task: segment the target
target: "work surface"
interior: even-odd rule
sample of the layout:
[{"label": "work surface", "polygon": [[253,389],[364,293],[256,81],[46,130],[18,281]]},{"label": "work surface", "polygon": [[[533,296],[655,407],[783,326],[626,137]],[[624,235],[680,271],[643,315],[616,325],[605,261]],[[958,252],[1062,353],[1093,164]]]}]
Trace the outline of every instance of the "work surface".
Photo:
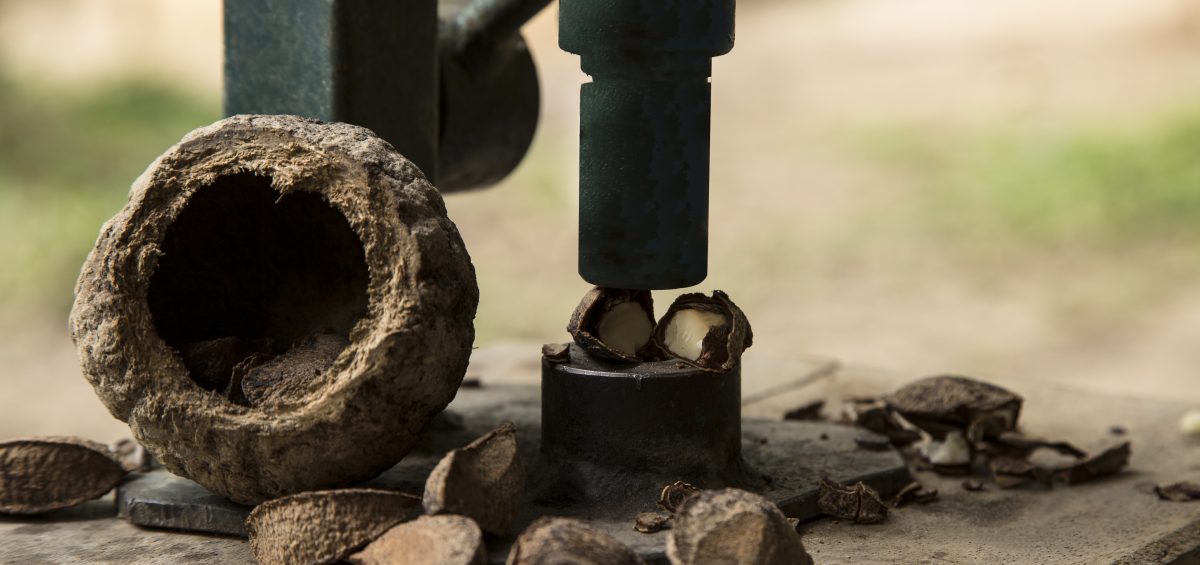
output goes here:
[{"label": "work surface", "polygon": [[[1200,503],[1161,502],[1150,490],[1153,484],[1200,479],[1200,442],[1183,437],[1176,424],[1188,406],[1168,402],[1111,397],[1032,382],[1007,383],[1026,398],[1021,426],[1031,434],[1072,441],[1086,450],[1118,440],[1130,440],[1134,449],[1130,467],[1118,476],[1082,485],[1000,490],[989,484],[984,492],[969,492],[961,488],[962,477],[940,477],[924,471],[914,473],[925,486],[938,489],[940,496],[935,502],[896,509],[883,524],[866,526],[822,520],[801,525],[804,542],[818,563],[1200,563]],[[0,563],[253,563],[246,540],[140,529],[117,518],[111,496],[78,507],[38,518],[0,518]],[[827,399],[833,407],[843,398],[883,393],[916,377],[847,366],[838,368],[816,359],[755,363],[751,354],[744,370],[745,417],[779,418],[785,410],[815,399]],[[468,376],[480,378],[484,387],[537,383],[538,373],[537,347],[531,347],[528,354],[500,348],[478,350]],[[1120,438],[1109,431],[1115,425],[1126,430]]]}]

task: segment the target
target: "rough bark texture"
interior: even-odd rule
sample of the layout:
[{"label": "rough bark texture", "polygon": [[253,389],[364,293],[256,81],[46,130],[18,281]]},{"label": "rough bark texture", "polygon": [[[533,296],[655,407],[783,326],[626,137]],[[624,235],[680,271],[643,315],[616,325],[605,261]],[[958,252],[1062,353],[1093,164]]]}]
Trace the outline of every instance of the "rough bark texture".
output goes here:
[{"label": "rough bark texture", "polygon": [[[365,128],[288,116],[235,116],[191,133],[155,161],[133,186],[127,205],[105,225],[81,272],[69,325],[86,375],[113,416],[129,423],[136,438],[168,468],[240,503],[252,503],[300,491],[351,485],[370,478],[391,466],[412,448],[422,427],[453,398],[468,363],[478,291],[470,259],[437,191],[412,164]],[[349,342],[320,376],[321,383],[284,403],[252,408],[240,405],[194,381],[176,348],[186,343],[231,337],[246,339],[271,338],[281,353],[304,336],[324,331],[340,333]],[[206,238],[228,238],[228,230],[241,230],[273,245],[260,250],[262,265],[233,264],[225,256],[201,257],[214,265],[228,265],[246,276],[247,293],[220,268],[186,270],[189,249],[204,248]],[[215,255],[244,256],[250,243],[228,241]],[[255,206],[259,216],[236,222],[242,204]],[[216,287],[227,293],[198,301]],[[269,226],[289,227],[290,240]],[[186,230],[171,227],[188,214]]]},{"label": "rough bark texture", "polygon": [[675,514],[672,532],[667,545],[667,555],[671,563],[677,565],[724,564],[811,565],[813,561],[804,548],[798,533],[776,506],[758,495],[737,489],[704,491],[686,500],[679,512]]},{"label": "rough bark texture", "polygon": [[506,565],[639,565],[645,563],[636,553],[613,537],[578,520],[555,517],[543,517],[536,520],[520,535],[510,551]]},{"label": "rough bark texture", "polygon": [[428,514],[446,513],[467,516],[476,521],[482,529],[496,535],[507,535],[518,514],[524,490],[525,471],[518,448],[515,428],[512,423],[504,423],[501,427],[479,438],[461,449],[452,450],[441,460],[428,477],[423,497],[424,508]]},{"label": "rough bark texture", "polygon": [[14,440],[0,443],[0,514],[36,514],[72,506],[100,497],[116,487],[127,473],[120,462],[104,445],[78,438],[64,437],[49,437]]},{"label": "rough bark texture", "polygon": [[419,499],[409,495],[388,491],[368,489],[345,489],[339,490],[308,492],[268,501],[255,507],[246,521],[252,551],[258,562],[264,565],[318,565],[338,562],[400,523],[417,517],[421,511]]},{"label": "rough bark texture", "polygon": [[484,565],[486,557],[482,531],[470,518],[454,515],[424,516],[395,526],[363,549],[349,557],[348,561],[357,565]]}]

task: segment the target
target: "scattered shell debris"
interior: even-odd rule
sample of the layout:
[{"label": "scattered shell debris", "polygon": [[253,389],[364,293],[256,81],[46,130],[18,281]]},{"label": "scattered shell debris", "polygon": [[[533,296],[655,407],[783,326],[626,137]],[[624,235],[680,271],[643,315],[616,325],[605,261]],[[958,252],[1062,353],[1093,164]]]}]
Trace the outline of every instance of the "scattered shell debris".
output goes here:
[{"label": "scattered shell debris", "polygon": [[635,518],[634,530],[643,533],[654,533],[671,528],[672,515],[667,513],[659,512],[639,512]]},{"label": "scattered shell debris", "polygon": [[1163,500],[1178,502],[1200,501],[1200,483],[1186,481],[1165,485],[1155,485],[1154,492]]},{"label": "scattered shell debris", "polygon": [[268,501],[256,506],[246,520],[251,549],[258,562],[264,565],[314,565],[340,561],[400,523],[417,517],[421,511],[421,500],[416,497],[391,491],[372,489],[342,489],[301,493]]},{"label": "scattered shell debris", "polygon": [[[1018,430],[1018,420],[1023,402],[1020,396],[999,386],[962,376],[934,376],[910,383],[881,398],[853,398],[845,401],[839,423],[857,426],[889,437],[892,443],[908,460],[911,467],[920,470],[932,470],[941,475],[979,476],[965,480],[961,486],[968,491],[984,490],[984,479],[1002,488],[1013,488],[1031,484],[1051,486],[1053,482],[1076,484],[1119,472],[1129,464],[1130,442],[1116,445],[1092,456],[1072,443],[1027,435]],[[1048,450],[1073,460],[1052,466],[1036,463],[1030,457],[1038,450]],[[856,443],[863,449],[879,449],[878,442],[856,438]]]},{"label": "scattered shell debris", "polygon": [[1078,461],[1071,465],[1055,470],[1055,476],[1068,484],[1077,484],[1090,481],[1097,478],[1117,473],[1128,465],[1131,454],[1131,442],[1125,442],[1107,449],[1096,455]]},{"label": "scattered shell debris", "polygon": [[813,562],[806,550],[796,529],[775,505],[759,495],[737,489],[706,490],[686,499],[674,518],[674,523],[667,544],[667,557],[673,565],[762,564],[809,564]]},{"label": "scattered shell debris", "polygon": [[32,515],[70,507],[101,497],[116,487],[127,474],[127,470],[112,452],[104,445],[77,437],[40,437],[0,442],[0,514]]},{"label": "scattered shell debris", "polygon": [[515,425],[507,422],[462,448],[450,451],[434,468],[427,480],[422,500],[426,512],[430,514],[456,514],[473,518],[483,530],[496,535],[508,534],[517,516],[524,491],[525,469],[519,453]]},{"label": "scattered shell debris", "polygon": [[971,448],[963,434],[957,431],[949,431],[941,441],[933,441],[922,451],[927,460],[935,466],[958,466],[970,464],[972,459]]},{"label": "scattered shell debris", "polygon": [[643,565],[643,561],[634,551],[611,536],[579,520],[557,517],[542,517],[534,521],[516,540],[507,559],[507,565],[560,565],[564,564]]},{"label": "scattered shell debris", "polygon": [[476,523],[466,516],[448,515],[422,516],[410,521],[400,523],[387,531],[360,551],[349,556],[346,560],[355,565],[390,565],[400,563],[408,565],[485,565],[486,555],[482,532]]},{"label": "scattered shell debris", "polygon": [[549,362],[555,364],[570,362],[570,353],[569,349],[570,345],[566,343],[543,344],[542,351],[543,357]]},{"label": "scattered shell debris", "polygon": [[1020,396],[998,386],[961,376],[946,375],[922,379],[901,387],[883,399],[889,408],[902,416],[908,421],[940,440],[948,432],[955,431],[964,432],[967,439],[974,441],[994,437],[1001,432],[1015,430],[1023,400]]},{"label": "scattered shell debris", "polygon": [[698,494],[701,490],[694,486],[683,481],[676,481],[667,485],[661,490],[657,505],[664,510],[672,514],[676,513],[683,503],[688,499]]},{"label": "scattered shell debris", "polygon": [[818,421],[822,420],[822,412],[826,404],[825,400],[815,400],[788,411],[784,415],[782,419],[796,421]]},{"label": "scattered shell debris", "polygon": [[891,505],[895,508],[899,508],[910,503],[919,503],[921,504],[931,502],[937,498],[939,492],[935,489],[927,489],[918,482],[913,481],[898,491],[893,500]]},{"label": "scattered shell debris", "polygon": [[819,483],[818,506],[822,513],[838,519],[860,524],[868,524],[879,523],[886,519],[888,511],[877,491],[861,481],[852,486],[847,486],[822,476]]}]

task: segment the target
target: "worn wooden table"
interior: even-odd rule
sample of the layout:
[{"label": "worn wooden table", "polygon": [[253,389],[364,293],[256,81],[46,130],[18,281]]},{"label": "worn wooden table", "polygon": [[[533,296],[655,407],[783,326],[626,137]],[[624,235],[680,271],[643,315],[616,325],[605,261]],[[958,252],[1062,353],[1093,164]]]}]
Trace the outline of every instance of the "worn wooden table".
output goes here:
[{"label": "worn wooden table", "polygon": [[[802,526],[805,544],[819,563],[1200,563],[1200,503],[1162,502],[1148,490],[1156,483],[1200,479],[1200,441],[1186,439],[1178,430],[1178,420],[1188,406],[1167,401],[1112,397],[1039,382],[1008,379],[1003,383],[1026,397],[1021,426],[1033,434],[1069,440],[1086,449],[1126,439],[1132,442],[1133,456],[1127,472],[1085,485],[1005,490],[964,491],[958,478],[915,473],[925,485],[940,490],[938,501],[896,509],[883,524],[864,526],[820,520]],[[254,562],[247,543],[242,539],[140,529],[117,518],[111,496],[79,507],[35,518],[0,518],[0,563],[27,564],[56,563],[211,563],[234,564]],[[745,417],[779,418],[786,409],[820,397],[835,403],[844,397],[880,394],[916,377],[849,366],[832,370],[820,359],[755,361],[751,354],[744,369]],[[537,383],[538,373],[537,347],[479,351],[471,370],[486,386]],[[1109,431],[1114,425],[1127,430],[1120,438]]]}]

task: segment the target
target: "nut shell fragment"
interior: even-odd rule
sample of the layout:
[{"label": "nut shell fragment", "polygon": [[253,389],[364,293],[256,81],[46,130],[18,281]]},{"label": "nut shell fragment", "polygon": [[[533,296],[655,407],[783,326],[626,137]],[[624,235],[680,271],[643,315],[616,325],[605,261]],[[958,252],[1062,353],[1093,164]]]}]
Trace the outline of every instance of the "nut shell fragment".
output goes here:
[{"label": "nut shell fragment", "polygon": [[1155,485],[1154,492],[1163,500],[1178,502],[1200,501],[1200,483],[1190,482],[1185,481],[1167,485]]},{"label": "nut shell fragment", "polygon": [[565,363],[570,361],[570,345],[565,343],[552,343],[542,345],[542,352],[543,356],[549,363],[556,364]]},{"label": "nut shell fragment", "polygon": [[913,424],[940,439],[950,429],[963,430],[972,442],[1015,429],[1023,399],[1019,396],[998,386],[961,376],[946,375],[922,379],[904,386],[884,398],[887,405]]},{"label": "nut shell fragment", "polygon": [[334,563],[341,560],[398,524],[418,516],[421,510],[419,498],[396,492],[372,489],[342,489],[336,490],[307,492],[268,501],[256,506],[246,521],[252,551],[260,564],[267,565],[312,565]]},{"label": "nut shell fragment", "polygon": [[1061,479],[1068,484],[1076,484],[1085,482],[1108,475],[1115,474],[1128,465],[1131,454],[1131,442],[1125,442],[1107,449],[1098,454],[1079,461],[1071,465],[1057,469],[1054,474],[1055,478]]},{"label": "nut shell fragment", "polygon": [[600,287],[594,287],[584,297],[571,316],[567,329],[574,341],[588,353],[605,359],[632,363],[642,361],[641,351],[650,341],[655,323],[651,293],[647,290],[629,290]]},{"label": "nut shell fragment", "polygon": [[812,564],[812,559],[805,550],[799,534],[775,505],[758,495],[737,489],[704,491],[687,500],[674,518],[674,524],[667,545],[667,556],[673,565],[728,564]]},{"label": "nut shell fragment", "polygon": [[[152,163],[132,187],[125,207],[104,226],[81,271],[70,319],[71,333],[86,377],[113,416],[129,424],[135,436],[169,470],[239,503],[252,504],[291,493],[359,484],[392,467],[419,442],[421,429],[454,398],[470,358],[478,293],[474,270],[459,232],[448,217],[443,198],[420,170],[367,128],[292,116],[238,115],[191,132]],[[351,341],[317,391],[289,409],[248,408],[198,386],[175,349],[177,345],[227,336],[268,337],[284,348],[300,337],[329,329]],[[224,244],[232,235],[227,226],[257,237],[235,250]],[[285,258],[286,268],[267,267]]]},{"label": "nut shell fragment", "polygon": [[534,521],[517,539],[508,556],[507,565],[639,565],[644,561],[629,548],[611,536],[578,520],[556,517],[543,517]]},{"label": "nut shell fragment", "polygon": [[635,518],[634,530],[643,533],[654,533],[671,528],[672,515],[660,512],[639,512]]},{"label": "nut shell fragment", "polygon": [[0,514],[36,514],[73,506],[102,496],[117,486],[128,472],[104,445],[79,438],[67,437],[47,437],[13,440],[0,443]]},{"label": "nut shell fragment", "polygon": [[662,351],[689,364],[705,370],[716,372],[726,372],[738,364],[743,352],[753,344],[753,333],[745,314],[729,298],[723,291],[715,290],[710,297],[697,293],[683,294],[677,298],[659,321],[654,332],[654,344]]},{"label": "nut shell fragment", "polygon": [[525,470],[520,456],[514,424],[506,423],[462,448],[450,451],[436,466],[427,480],[423,497],[424,508],[428,514],[448,513],[466,516],[475,520],[484,531],[498,535],[507,535],[517,516],[524,490]]},{"label": "nut shell fragment", "polygon": [[686,500],[699,493],[700,489],[684,481],[676,481],[662,488],[657,505],[664,510],[673,514],[679,510],[679,509]]},{"label": "nut shell fragment", "polygon": [[818,499],[818,507],[823,513],[842,520],[846,520],[858,524],[871,524],[883,521],[887,515],[887,508],[876,491],[861,481],[852,486],[846,486],[823,477],[820,480]]},{"label": "nut shell fragment", "polygon": [[422,516],[414,520],[398,524],[360,551],[351,555],[346,561],[358,565],[388,565],[400,563],[408,565],[483,565],[486,561],[486,554],[481,530],[470,518],[454,515]]}]

